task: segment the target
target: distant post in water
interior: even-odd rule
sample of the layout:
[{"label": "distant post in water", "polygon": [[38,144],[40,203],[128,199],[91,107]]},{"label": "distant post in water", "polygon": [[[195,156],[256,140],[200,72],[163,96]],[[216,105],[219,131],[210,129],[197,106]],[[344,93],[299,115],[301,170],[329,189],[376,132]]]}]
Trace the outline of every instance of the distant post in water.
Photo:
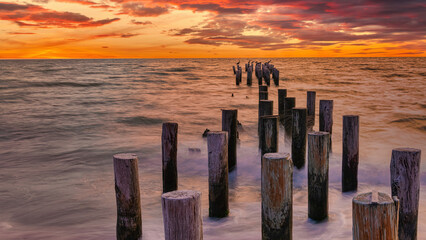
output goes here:
[{"label": "distant post in water", "polygon": [[306,153],[306,140],[307,134],[306,129],[307,131],[306,123],[307,119],[306,118],[307,112],[306,108],[293,108],[292,113],[293,114],[292,119],[293,126],[292,131],[292,149],[291,153],[293,162],[296,168],[300,169],[305,165]]},{"label": "distant post in water", "polygon": [[315,110],[316,104],[315,106],[316,100],[316,92],[314,91],[308,91],[307,94],[307,126],[310,131],[311,131],[315,123]]},{"label": "distant post in water", "polygon": [[308,134],[308,217],[314,220],[320,221],[328,217],[328,182],[329,162],[328,143],[330,134],[327,132],[312,132]]},{"label": "distant post in water", "polygon": [[183,239],[192,240],[202,240],[203,238],[202,220],[201,203],[201,192],[189,190],[182,190],[180,191],[174,191],[162,194],[161,198],[165,236],[165,240],[179,240]]},{"label": "distant post in water", "polygon": [[264,85],[260,85],[259,88],[259,92],[265,91],[268,92],[268,86]]},{"label": "distant post in water", "polygon": [[392,196],[397,196],[400,201],[399,218],[399,240],[417,239],[417,232],[418,210],[419,201],[420,179],[420,172],[421,150],[412,148],[397,148],[392,150],[392,154],[390,167],[391,179],[391,186]]},{"label": "distant post in water", "polygon": [[295,106],[296,102],[296,99],[293,97],[288,97],[284,98],[284,123],[285,133],[286,135],[291,137],[293,135],[291,134],[292,128],[292,110]]},{"label": "distant post in water", "polygon": [[236,167],[237,157],[237,126],[238,110],[236,109],[222,109],[222,131],[224,131],[228,132],[228,163],[229,171],[231,171]]},{"label": "distant post in water", "polygon": [[399,201],[397,197],[392,198],[386,194],[373,191],[368,193],[359,194],[353,198],[352,205],[353,231],[353,239],[356,240],[377,239],[398,240],[398,217]]},{"label": "distant post in water", "polygon": [[116,194],[117,214],[116,236],[118,240],[131,239],[141,239],[142,235],[142,226],[141,209],[140,192],[138,174],[138,159],[135,154],[127,153],[123,153],[121,154],[117,154],[113,156],[114,169],[115,185]]},{"label": "distant post in water", "polygon": [[219,218],[228,216],[229,211],[228,198],[228,140],[227,136],[228,134],[225,130],[220,132],[209,132],[207,137],[208,145],[208,157],[209,179],[209,216]]},{"label": "distant post in water", "polygon": [[272,71],[272,75],[274,83],[276,86],[279,86],[279,70],[275,68],[273,68]]},{"label": "distant post in water", "polygon": [[357,190],[357,179],[359,159],[359,116],[351,115],[344,115],[343,118],[343,127],[342,156],[342,192],[353,191]]},{"label": "distant post in water", "polygon": [[270,86],[270,72],[267,66],[266,65],[262,65],[263,78],[265,79],[265,83],[269,86]]},{"label": "distant post in water", "polygon": [[260,100],[259,103],[258,121],[258,135],[260,138],[260,129],[261,129],[260,125],[261,121],[260,122],[260,117],[269,115],[273,115],[273,101],[271,100]]},{"label": "distant post in water", "polygon": [[261,175],[262,217],[262,240],[292,240],[292,207],[293,169],[292,161],[288,153],[268,153],[263,155]]},{"label": "distant post in water", "polygon": [[330,133],[329,146],[329,150],[331,153],[332,149],[332,136],[333,116],[333,100],[320,100],[320,104],[319,123],[319,131],[329,132]]},{"label": "distant post in water", "polygon": [[252,85],[252,75],[253,69],[249,64],[246,71],[247,71],[247,85],[250,86]]},{"label": "distant post in water", "polygon": [[279,119],[278,115],[273,115],[271,116],[263,116],[260,118],[261,122],[261,131],[260,139],[261,153],[262,157],[264,153],[271,153],[278,152],[279,140],[278,142],[279,131],[279,127],[278,123]]},{"label": "distant post in water", "polygon": [[285,101],[284,103],[286,96],[287,98],[287,89],[278,89],[278,111],[280,119],[280,122],[283,126],[284,122],[284,109]]},{"label": "distant post in water", "polygon": [[167,122],[162,124],[162,167],[163,189],[163,193],[177,190],[178,186],[177,160],[177,147],[178,139],[177,141],[178,127],[178,123]]},{"label": "distant post in water", "polygon": [[262,100],[268,100],[268,91],[260,91],[259,94],[259,101]]}]

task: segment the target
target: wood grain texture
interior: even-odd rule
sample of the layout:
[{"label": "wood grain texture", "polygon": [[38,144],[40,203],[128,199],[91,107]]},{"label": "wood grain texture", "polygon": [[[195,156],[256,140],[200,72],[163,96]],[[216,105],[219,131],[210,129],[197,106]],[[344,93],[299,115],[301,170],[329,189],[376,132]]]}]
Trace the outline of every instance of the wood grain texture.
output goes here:
[{"label": "wood grain texture", "polygon": [[163,193],[177,190],[178,186],[177,160],[177,147],[178,141],[177,137],[178,131],[178,123],[167,122],[162,124],[162,169],[163,189]]},{"label": "wood grain texture", "polygon": [[217,217],[219,218],[228,216],[229,210],[228,197],[229,193],[228,188],[228,132],[224,131],[216,132],[209,132],[207,137],[208,149],[208,158],[209,180],[209,217]]},{"label": "wood grain texture", "polygon": [[162,194],[161,198],[163,215],[163,219],[165,236],[165,240],[180,240],[184,239],[189,240],[202,240],[203,238],[201,203],[201,192],[189,190],[174,191]]},{"label": "wood grain texture", "polygon": [[319,131],[329,132],[330,133],[329,146],[329,150],[331,153],[332,149],[332,136],[333,116],[333,100],[320,100],[319,121]]},{"label": "wood grain texture", "polygon": [[417,239],[417,232],[418,210],[419,201],[420,181],[420,173],[421,151],[420,149],[406,148],[397,148],[392,150],[392,154],[390,167],[391,179],[391,186],[392,196],[397,196],[400,201],[399,218],[399,240]]},{"label": "wood grain texture", "polygon": [[328,147],[329,133],[327,132],[313,132],[308,134],[308,217],[316,221],[320,221],[328,217],[328,193],[329,159]]},{"label": "wood grain texture", "polygon": [[292,216],[293,210],[292,206],[293,171],[293,164],[289,154],[287,153],[268,153],[263,155],[261,171],[261,185],[262,207],[262,240],[292,240]]},{"label": "wood grain texture", "polygon": [[291,156],[295,167],[299,169],[304,167],[306,158],[306,148],[307,126],[307,108],[293,108],[292,113],[292,121],[293,125],[292,130],[292,139]]},{"label": "wood grain texture", "polygon": [[313,131],[313,127],[315,124],[315,117],[316,99],[316,92],[314,91],[308,91],[307,94],[307,127],[309,131]]},{"label": "wood grain texture", "polygon": [[353,233],[353,240],[398,240],[398,217],[399,201],[397,197],[392,198],[388,195],[384,193],[372,192],[357,195],[353,198],[352,205]]},{"label": "wood grain texture", "polygon": [[121,154],[117,154],[113,156],[114,170],[117,213],[116,238],[121,240],[128,239],[141,239],[142,235],[142,228],[141,207],[139,183],[138,164],[138,159],[136,155],[131,153],[123,153]]},{"label": "wood grain texture", "polygon": [[261,134],[260,138],[261,154],[270,153],[278,152],[279,140],[278,142],[279,130],[279,126],[278,124],[279,120],[279,116],[277,115],[272,115],[268,116],[262,116],[261,119]]},{"label": "wood grain texture", "polygon": [[228,132],[228,163],[229,171],[231,171],[236,167],[237,161],[237,128],[238,110],[236,109],[222,109],[222,131],[224,131]]},{"label": "wood grain texture", "polygon": [[342,150],[342,192],[353,191],[357,190],[358,180],[357,175],[358,177],[359,151],[359,116],[353,115],[343,115]]}]

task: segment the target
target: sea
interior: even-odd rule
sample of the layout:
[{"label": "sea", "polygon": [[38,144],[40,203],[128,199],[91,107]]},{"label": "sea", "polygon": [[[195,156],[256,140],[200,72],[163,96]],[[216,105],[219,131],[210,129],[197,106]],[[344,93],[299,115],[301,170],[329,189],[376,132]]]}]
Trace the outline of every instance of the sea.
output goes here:
[{"label": "sea", "polygon": [[[292,58],[254,59],[241,58],[193,59],[98,59],[0,60],[0,239],[116,239],[116,209],[112,155],[119,153],[136,153],[139,159],[139,176],[141,197],[143,238],[148,240],[165,239],[161,205],[162,184],[161,143],[162,122],[173,121],[178,123],[178,188],[182,190],[199,190],[202,194],[202,210],[204,239],[211,240],[237,239],[248,240],[261,239],[261,177],[257,130],[258,112],[258,84],[253,74],[253,86],[247,86],[245,72],[241,85],[236,86],[232,68],[239,60],[242,67],[249,61],[270,61],[280,72],[279,86],[269,87],[269,99],[274,101],[274,114],[278,114],[277,89],[286,88],[289,96],[296,98],[296,107],[306,107],[306,91],[316,91],[316,119],[314,130],[318,131],[319,99],[334,100],[332,147],[329,162],[329,215],[327,221],[317,222],[308,219],[307,167],[293,171],[293,239],[352,239],[352,198],[358,194],[374,190],[390,194],[390,164],[392,148],[408,147],[426,150],[426,58],[410,58]],[[208,217],[208,156],[206,139],[201,136],[205,130],[221,130],[221,112],[222,108],[236,108],[241,125],[237,149],[237,168],[229,176],[229,218],[213,219]],[[357,192],[341,193],[342,115],[360,115],[360,153]],[[426,163],[420,163],[420,195],[418,229],[418,239],[426,239]],[[280,127],[279,152],[290,152],[291,146],[284,141],[284,128]]]}]

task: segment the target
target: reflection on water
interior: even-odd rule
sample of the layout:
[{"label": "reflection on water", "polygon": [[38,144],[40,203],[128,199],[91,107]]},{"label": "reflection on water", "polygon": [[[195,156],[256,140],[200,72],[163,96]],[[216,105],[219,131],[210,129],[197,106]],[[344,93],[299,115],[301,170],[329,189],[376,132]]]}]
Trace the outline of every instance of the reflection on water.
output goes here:
[{"label": "reflection on water", "polygon": [[[119,152],[136,152],[139,157],[144,239],[163,239],[163,230],[160,199],[161,191],[161,123],[166,120],[179,122],[179,143],[178,154],[179,188],[201,190],[205,239],[261,239],[260,198],[260,155],[257,149],[257,86],[248,87],[244,84],[235,87],[231,68],[236,59],[112,59],[108,60],[38,60],[0,61],[0,239],[22,238],[41,239],[114,239],[116,210],[113,182],[112,155]],[[298,239],[350,239],[352,229],[351,200],[355,193],[340,193],[342,114],[360,114],[360,142],[359,193],[373,189],[390,193],[389,166],[392,147],[406,146],[423,149],[426,141],[425,61],[421,58],[355,58],[305,59],[273,59],[272,63],[280,70],[282,88],[287,88],[289,96],[296,97],[296,107],[306,106],[306,90],[317,91],[317,117],[319,99],[334,99],[333,151],[330,161],[329,219],[321,224],[307,219],[307,168],[294,172],[294,189],[293,238]],[[230,217],[216,221],[208,218],[207,142],[200,136],[205,129],[221,130],[221,108],[239,108],[238,118],[242,125],[238,150],[238,169],[230,175]],[[421,189],[419,223],[419,239],[426,236],[426,194]],[[277,87],[271,87],[269,97],[273,102],[277,114]],[[284,143],[283,129],[280,129],[280,151],[289,151],[289,145]],[[421,168],[421,185],[426,186],[425,164]],[[200,152],[188,150],[199,147]],[[314,128],[318,130],[318,118]]]}]

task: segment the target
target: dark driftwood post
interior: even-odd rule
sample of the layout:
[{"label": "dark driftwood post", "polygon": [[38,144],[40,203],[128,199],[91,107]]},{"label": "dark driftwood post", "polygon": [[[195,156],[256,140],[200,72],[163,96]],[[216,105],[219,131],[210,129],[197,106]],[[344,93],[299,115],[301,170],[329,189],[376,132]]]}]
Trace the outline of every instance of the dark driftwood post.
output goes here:
[{"label": "dark driftwood post", "polygon": [[255,70],[255,74],[258,80],[258,84],[261,85],[262,85],[262,74],[261,63],[257,62],[256,61]]},{"label": "dark driftwood post", "polygon": [[319,122],[319,131],[329,132],[330,133],[329,146],[329,150],[331,153],[332,149],[332,136],[333,116],[333,100],[320,100]]},{"label": "dark driftwood post", "polygon": [[259,100],[268,100],[268,91],[260,91],[259,94]]},{"label": "dark driftwood post", "polygon": [[271,153],[278,152],[279,140],[278,142],[279,131],[279,127],[278,123],[279,119],[278,115],[274,115],[272,116],[263,116],[260,118],[261,122],[261,131],[260,138],[261,153],[262,157],[264,153]]},{"label": "dark driftwood post", "polygon": [[203,238],[201,203],[201,192],[189,190],[183,190],[179,191],[174,191],[162,194],[161,198],[162,202],[163,220],[164,224],[165,240],[179,240],[183,239],[192,240],[202,240]]},{"label": "dark driftwood post", "polygon": [[327,132],[313,132],[308,134],[308,217],[314,220],[319,221],[328,217],[328,182],[329,162],[328,143],[330,134]]},{"label": "dark driftwood post", "polygon": [[162,124],[162,166],[163,188],[163,193],[171,191],[177,190],[178,186],[177,161],[177,145],[178,123],[167,122]]},{"label": "dark driftwood post", "polygon": [[306,118],[307,112],[306,108],[293,108],[292,113],[293,113],[292,118],[293,125],[292,132],[292,147],[291,156],[294,164],[298,169],[302,168],[305,164],[306,146],[306,140],[307,134],[306,129],[307,131],[306,123],[307,119]]},{"label": "dark driftwood post", "polygon": [[261,130],[260,123],[260,117],[269,115],[273,115],[273,101],[269,100],[260,100],[259,103],[258,120],[258,135],[260,138],[260,128]]},{"label": "dark driftwood post", "polygon": [[343,118],[343,131],[342,135],[343,139],[342,144],[343,147],[342,152],[342,192],[357,190],[357,180],[359,157],[359,116],[351,115],[344,115]]},{"label": "dark driftwood post", "polygon": [[262,240],[292,240],[292,203],[293,167],[292,161],[288,153],[268,153],[263,155],[261,175],[262,217]]},{"label": "dark driftwood post", "polygon": [[372,192],[360,194],[353,198],[352,205],[353,231],[353,240],[365,240],[369,239],[374,240],[378,239],[389,240],[398,240],[398,214],[399,202],[397,197],[391,198],[388,194],[376,192]]},{"label": "dark driftwood post", "polygon": [[393,196],[397,196],[400,201],[399,220],[399,240],[417,239],[418,203],[419,205],[420,175],[421,150],[410,148],[398,148],[394,150],[393,148],[390,168],[391,176],[391,188]]},{"label": "dark driftwood post", "polygon": [[252,74],[253,70],[252,66],[248,65],[246,72],[247,70],[247,85],[251,86],[252,84]]},{"label": "dark driftwood post", "polygon": [[142,220],[141,215],[140,192],[138,174],[138,159],[135,154],[127,153],[123,153],[121,154],[117,154],[113,156],[116,195],[117,213],[116,237],[120,240],[125,239],[141,239],[142,235]]},{"label": "dark driftwood post", "polygon": [[228,133],[228,163],[229,171],[231,171],[236,167],[237,157],[237,128],[238,110],[236,109],[222,109],[222,131],[227,131]]},{"label": "dark driftwood post", "polygon": [[307,126],[311,131],[315,123],[315,114],[316,92],[314,91],[308,91],[307,94]]},{"label": "dark driftwood post", "polygon": [[284,119],[283,121],[286,135],[291,137],[292,123],[292,110],[295,106],[295,101],[297,100],[293,97],[288,97],[284,98]]},{"label": "dark driftwood post", "polygon": [[231,66],[233,67],[234,76],[236,74],[236,70],[235,66]]},{"label": "dark driftwood post", "polygon": [[287,98],[287,89],[278,89],[278,111],[280,119],[280,123],[283,124],[284,124],[284,109],[285,101],[284,103],[286,96]]},{"label": "dark driftwood post", "polygon": [[270,72],[267,66],[265,65],[262,66],[263,78],[265,79],[265,83],[269,86],[270,86]]},{"label": "dark driftwood post", "polygon": [[268,92],[268,86],[266,85],[260,85],[259,88],[259,92],[265,91]]},{"label": "dark driftwood post", "polygon": [[279,86],[279,73],[278,69],[274,68],[272,70],[272,75],[274,83],[276,86]]},{"label": "dark driftwood post", "polygon": [[225,130],[220,132],[209,132],[207,137],[208,145],[208,157],[209,179],[209,217],[224,217],[228,216],[229,211],[228,198],[228,140],[227,136],[228,134]]}]

